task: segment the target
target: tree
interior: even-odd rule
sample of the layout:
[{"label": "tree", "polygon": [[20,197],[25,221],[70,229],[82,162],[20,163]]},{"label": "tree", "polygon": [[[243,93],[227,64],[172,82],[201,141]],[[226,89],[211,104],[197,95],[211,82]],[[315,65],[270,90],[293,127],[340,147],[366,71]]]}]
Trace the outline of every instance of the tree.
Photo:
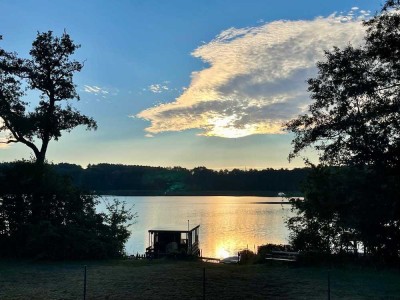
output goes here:
[{"label": "tree", "polygon": [[320,162],[332,165],[345,165],[368,166],[391,168],[399,172],[400,168],[400,22],[399,5],[391,2],[386,4],[382,13],[369,21],[365,22],[367,29],[364,45],[357,47],[349,45],[343,49],[335,48],[331,51],[326,51],[326,60],[316,64],[319,72],[317,77],[308,80],[308,89],[314,102],[309,106],[309,113],[298,117],[286,124],[287,129],[295,134],[293,151],[289,154],[290,159],[298,155],[300,151],[307,147],[312,146],[320,151]]},{"label": "tree", "polygon": [[[48,147],[50,141],[59,139],[64,131],[68,132],[80,125],[85,125],[89,129],[96,129],[97,125],[93,119],[83,115],[71,106],[70,101],[79,98],[73,80],[73,75],[82,69],[82,64],[69,58],[80,46],[75,44],[66,32],[60,37],[54,37],[52,31],[38,33],[30,52],[31,59],[18,58],[17,54],[8,52],[0,48],[0,122],[0,131],[7,131],[6,143],[22,143],[32,149],[36,158],[36,163],[22,161],[6,165],[0,172],[0,256],[9,256],[54,259],[98,258],[117,257],[123,255],[124,245],[130,234],[127,223],[135,217],[130,210],[125,209],[124,204],[117,201],[107,206],[108,212],[96,213],[98,197],[73,185],[67,177],[55,173],[45,160]],[[32,94],[25,91],[39,92],[38,104],[34,106],[23,98]]]},{"label": "tree", "polygon": [[314,167],[304,187],[304,200],[291,199],[292,206],[298,214],[288,220],[292,244],[303,250],[317,250],[322,252],[335,253],[349,250],[357,252],[357,245],[361,244],[365,253],[387,260],[400,258],[400,84],[400,1],[390,0],[385,4],[381,13],[365,23],[366,29],[365,43],[359,47],[350,45],[342,49],[336,48],[325,52],[325,60],[317,63],[318,71],[317,77],[308,80],[309,90],[313,102],[309,107],[309,112],[287,123],[285,128],[295,134],[290,160],[304,149],[313,146],[319,153],[321,166]]},{"label": "tree", "polygon": [[334,167],[318,166],[313,168],[304,185],[304,199],[290,199],[292,206],[296,211],[297,215],[289,219],[287,223],[291,233],[290,238],[291,243],[295,248],[307,251],[317,251],[325,253],[357,253],[358,249],[362,249],[366,254],[387,259],[399,258],[400,242],[400,204],[398,200],[400,196],[400,182],[393,176],[377,176],[373,170],[367,170],[350,167]]},{"label": "tree", "polygon": [[[81,71],[83,64],[69,58],[80,46],[73,43],[69,35],[64,32],[61,37],[54,37],[52,31],[38,33],[30,51],[30,59],[19,58],[17,54],[8,52],[0,48],[0,117],[3,122],[0,127],[0,131],[6,131],[8,135],[5,143],[23,143],[33,151],[37,164],[45,163],[47,149],[50,141],[59,139],[64,131],[68,132],[80,125],[85,125],[88,129],[97,129],[97,123],[92,119],[82,114],[71,106],[70,101],[74,99],[79,100],[73,80],[74,73]],[[39,104],[33,109],[30,104],[22,99],[26,94],[21,86],[26,86],[27,90],[40,92]],[[40,140],[40,145],[35,144],[36,140]]]}]

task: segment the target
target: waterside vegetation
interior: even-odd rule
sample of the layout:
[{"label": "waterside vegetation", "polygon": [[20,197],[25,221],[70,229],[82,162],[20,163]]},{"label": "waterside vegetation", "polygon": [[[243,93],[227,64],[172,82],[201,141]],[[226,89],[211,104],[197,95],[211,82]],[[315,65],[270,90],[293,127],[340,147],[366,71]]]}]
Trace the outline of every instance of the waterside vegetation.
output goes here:
[{"label": "waterside vegetation", "polygon": [[292,245],[299,250],[315,253],[340,255],[352,252],[356,256],[361,255],[391,265],[400,261],[400,56],[400,1],[391,0],[386,2],[381,12],[364,23],[366,34],[363,45],[357,46],[349,45],[343,49],[335,48],[325,53],[325,60],[317,64],[318,72],[317,76],[308,80],[310,94],[313,102],[309,107],[308,112],[291,121],[286,125],[288,130],[294,133],[293,150],[289,157],[294,158],[306,147],[312,147],[320,154],[320,165],[313,166],[304,188],[304,199],[291,199],[293,207],[297,214],[288,221]]}]

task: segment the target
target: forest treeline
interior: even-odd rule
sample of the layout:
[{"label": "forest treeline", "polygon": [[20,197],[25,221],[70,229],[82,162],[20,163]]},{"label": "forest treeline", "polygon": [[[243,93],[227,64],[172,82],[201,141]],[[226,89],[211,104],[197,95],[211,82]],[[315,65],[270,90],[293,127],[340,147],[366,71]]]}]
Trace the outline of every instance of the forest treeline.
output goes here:
[{"label": "forest treeline", "polygon": [[[88,165],[86,169],[74,164],[62,163],[51,165],[57,173],[70,177],[75,185],[98,193],[122,195],[173,195],[218,194],[269,195],[273,196],[280,192],[299,195],[301,188],[301,184],[309,172],[309,168],[300,168],[291,170],[285,169],[270,169],[258,170],[254,169],[244,170],[237,169],[216,171],[203,167],[197,167],[193,169],[188,169],[180,167],[173,167],[169,168],[131,165],[109,164],[102,164]],[[0,170],[10,167],[13,163],[1,163]]]}]

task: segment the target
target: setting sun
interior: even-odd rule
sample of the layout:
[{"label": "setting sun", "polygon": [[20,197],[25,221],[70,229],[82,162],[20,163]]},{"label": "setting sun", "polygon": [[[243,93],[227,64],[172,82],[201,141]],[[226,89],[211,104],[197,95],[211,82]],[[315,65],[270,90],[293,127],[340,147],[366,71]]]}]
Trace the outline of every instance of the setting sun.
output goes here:
[{"label": "setting sun", "polygon": [[253,129],[250,125],[246,124],[241,128],[235,127],[234,123],[237,119],[236,114],[231,116],[223,117],[218,117],[209,119],[209,123],[212,128],[205,134],[208,136],[217,136],[227,138],[238,138],[253,134],[255,133]]}]

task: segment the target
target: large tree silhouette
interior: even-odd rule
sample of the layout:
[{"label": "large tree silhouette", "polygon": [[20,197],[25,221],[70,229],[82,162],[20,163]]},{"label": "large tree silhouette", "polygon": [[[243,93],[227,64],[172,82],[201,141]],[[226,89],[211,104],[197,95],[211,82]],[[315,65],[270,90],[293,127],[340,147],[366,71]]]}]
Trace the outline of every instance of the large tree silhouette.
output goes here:
[{"label": "large tree silhouette", "polygon": [[295,134],[293,142],[294,147],[289,157],[296,157],[304,148],[313,147],[319,151],[321,165],[313,169],[304,189],[304,199],[292,199],[291,201],[298,215],[289,219],[288,224],[291,231],[291,243],[303,250],[318,250],[328,252],[341,252],[350,249],[356,253],[361,243],[364,253],[385,259],[400,259],[400,88],[400,1],[386,1],[381,13],[365,23],[366,29],[365,43],[360,46],[349,45],[343,49],[335,48],[331,51],[327,51],[325,60],[317,64],[319,74],[308,81],[311,97],[314,101],[309,107],[309,112],[287,123],[287,129]]},{"label": "large tree silhouette", "polygon": [[320,151],[320,162],[332,165],[380,166],[386,168],[391,167],[400,171],[400,18],[398,1],[389,1],[385,6],[381,14],[364,23],[367,29],[364,45],[357,47],[350,45],[343,49],[335,48],[331,51],[326,51],[326,59],[317,64],[319,73],[316,78],[308,79],[309,91],[314,102],[309,106],[309,112],[288,123],[286,128],[295,134],[293,142],[294,148],[289,158],[292,158],[305,148],[312,146]]},{"label": "large tree silhouette", "polygon": [[[54,36],[52,31],[39,33],[32,44],[32,48],[29,53],[31,57],[27,59],[20,58],[16,53],[8,52],[0,48],[0,118],[4,121],[0,125],[0,131],[7,131],[7,139],[2,143],[23,143],[33,151],[37,164],[45,163],[47,149],[50,141],[59,139],[64,131],[68,132],[80,125],[84,125],[89,129],[97,129],[97,124],[93,119],[82,114],[71,106],[70,101],[79,99],[73,80],[73,75],[82,70],[83,64],[70,58],[80,46],[74,43],[68,34],[64,32],[61,37]],[[24,96],[32,97],[32,93],[26,93],[25,90],[39,92],[39,99],[30,102],[23,100]],[[32,108],[31,104],[38,102],[37,106]]]},{"label": "large tree silhouette", "polygon": [[[7,131],[6,143],[22,143],[32,149],[36,158],[36,163],[22,161],[7,165],[0,173],[0,256],[10,257],[24,257],[48,259],[70,259],[119,257],[124,254],[124,245],[130,234],[128,222],[135,217],[130,210],[125,209],[124,204],[116,201],[107,205],[107,210],[101,214],[96,211],[96,206],[99,202],[98,197],[72,184],[68,177],[57,174],[45,162],[49,142],[60,138],[63,132],[67,132],[80,125],[84,125],[89,129],[96,129],[96,123],[93,119],[83,115],[71,106],[70,101],[79,99],[73,80],[73,75],[82,69],[82,64],[70,58],[79,46],[73,43],[69,35],[65,33],[60,37],[54,37],[52,31],[38,33],[32,45],[29,59],[20,58],[14,53],[0,49],[0,131]],[[29,102],[23,99],[39,94],[38,99],[33,99]]]}]

